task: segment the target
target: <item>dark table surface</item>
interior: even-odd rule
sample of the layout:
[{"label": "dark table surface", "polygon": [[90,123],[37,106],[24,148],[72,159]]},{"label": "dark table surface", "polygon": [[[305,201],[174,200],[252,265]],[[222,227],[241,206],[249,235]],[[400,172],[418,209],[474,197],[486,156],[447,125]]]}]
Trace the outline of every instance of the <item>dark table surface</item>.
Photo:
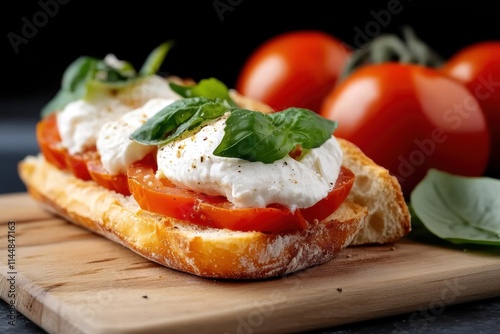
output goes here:
[{"label": "dark table surface", "polygon": [[[497,297],[463,304],[447,306],[440,314],[428,314],[423,310],[417,317],[412,313],[331,328],[321,329],[311,333],[423,333],[498,333],[500,328],[500,298]],[[18,161],[28,154],[38,153],[34,131],[34,126],[39,117],[36,111],[40,109],[47,99],[47,96],[36,96],[25,99],[18,99],[0,100],[0,194],[24,191],[24,187],[17,175],[16,165]],[[9,324],[10,308],[6,302],[0,300],[0,333],[44,333],[46,332],[21,314],[17,313],[15,326]]]},{"label": "dark table surface", "polygon": [[[412,313],[335,327],[308,332],[310,334],[325,334],[329,333],[344,334],[358,333],[362,334],[381,333],[397,333],[418,334],[422,333],[461,334],[498,333],[500,328],[500,298],[495,298],[463,304],[447,306],[440,314],[429,314],[419,317],[412,316]],[[0,333],[25,334],[29,334],[46,333],[41,329],[21,314],[17,314],[16,319],[15,326],[9,324],[9,305],[2,301],[0,304]],[[414,322],[410,319],[419,319]]]}]

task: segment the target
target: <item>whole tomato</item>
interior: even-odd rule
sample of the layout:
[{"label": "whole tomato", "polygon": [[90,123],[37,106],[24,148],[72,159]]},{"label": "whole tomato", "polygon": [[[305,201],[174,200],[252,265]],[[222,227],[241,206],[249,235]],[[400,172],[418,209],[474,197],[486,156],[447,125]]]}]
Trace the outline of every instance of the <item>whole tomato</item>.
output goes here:
[{"label": "whole tomato", "polygon": [[500,135],[500,41],[487,41],[480,42],[467,46],[449,58],[442,68],[442,72],[448,76],[453,78],[464,84],[477,99],[482,109],[486,116],[491,136],[491,154],[486,173],[491,176],[500,177]]},{"label": "whole tomato", "polygon": [[415,186],[424,176],[430,167],[456,174],[468,176],[481,176],[485,170],[490,150],[489,141],[489,132],[483,112],[476,98],[465,86],[434,69],[422,65],[385,62],[378,64],[370,64],[360,67],[337,86],[325,100],[320,113],[324,117],[338,121],[338,127],[334,135],[348,140],[355,144],[377,163],[386,167],[399,181],[407,199]]},{"label": "whole tomato", "polygon": [[335,37],[320,31],[294,31],[281,34],[269,40],[256,49],[245,62],[237,79],[236,88],[242,94],[266,103],[276,110],[282,110],[288,107],[300,107],[319,112],[321,102],[335,84],[348,58],[350,52],[348,47]]}]

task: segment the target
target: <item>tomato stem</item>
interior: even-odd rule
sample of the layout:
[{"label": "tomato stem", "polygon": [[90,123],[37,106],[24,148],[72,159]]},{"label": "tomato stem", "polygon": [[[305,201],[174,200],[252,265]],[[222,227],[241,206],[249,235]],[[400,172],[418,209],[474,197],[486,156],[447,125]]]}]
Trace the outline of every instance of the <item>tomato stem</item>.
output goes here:
[{"label": "tomato stem", "polygon": [[413,63],[431,67],[440,67],[443,63],[442,58],[417,36],[414,31],[410,26],[405,26],[401,29],[403,38],[401,38],[395,34],[382,34],[360,49],[354,52],[344,68],[339,80],[344,79],[359,67],[368,64],[374,64],[393,61],[403,63]]}]

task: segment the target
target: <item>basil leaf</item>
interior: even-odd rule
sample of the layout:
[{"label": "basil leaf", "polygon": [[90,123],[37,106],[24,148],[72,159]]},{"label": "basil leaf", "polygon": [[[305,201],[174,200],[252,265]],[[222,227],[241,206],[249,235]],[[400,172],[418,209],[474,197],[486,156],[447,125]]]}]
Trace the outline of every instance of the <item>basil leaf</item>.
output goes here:
[{"label": "basil leaf", "polygon": [[221,142],[213,153],[215,156],[240,158],[250,161],[260,161],[266,163],[271,163],[278,159],[277,157],[283,157],[291,151],[295,146],[292,142],[287,142],[287,138],[286,134],[277,130],[271,118],[262,113],[243,109],[239,109],[232,112],[230,116],[226,120],[225,133]]},{"label": "basil leaf", "polygon": [[326,119],[309,110],[300,108],[289,108],[280,112],[268,114],[241,109],[233,111],[226,121],[225,134],[221,142],[212,154],[219,156],[240,158],[250,161],[259,161],[265,163],[271,163],[284,157],[298,145],[303,148],[310,149],[318,147],[331,137],[337,126],[337,122]]},{"label": "basil leaf", "polygon": [[90,79],[97,67],[99,61],[97,58],[82,56],[77,59],[68,66],[63,75],[62,84],[62,89],[66,91],[76,92],[79,91],[83,92],[86,81]]},{"label": "basil leaf", "polygon": [[201,79],[198,84],[192,85],[178,85],[174,83],[170,83],[170,86],[174,92],[185,98],[196,97],[204,97],[214,99],[220,99],[228,101],[230,105],[236,107],[236,103],[230,97],[228,88],[224,83],[220,81],[215,78]]},{"label": "basil leaf", "polygon": [[434,169],[430,169],[424,178],[415,188],[410,196],[411,204],[414,212],[427,229],[440,238],[455,244],[476,244],[500,246],[500,180],[486,177],[470,177],[458,176]]},{"label": "basil leaf", "polygon": [[126,61],[116,59],[115,55],[107,55],[104,60],[98,61],[97,66],[97,70],[93,77],[101,82],[110,83],[121,82],[125,82],[130,79],[137,77],[135,69],[132,64]]},{"label": "basil leaf", "polygon": [[206,98],[199,97],[179,100],[167,106],[147,121],[130,136],[131,139],[145,145],[163,145],[177,138],[185,132],[193,129],[200,125],[205,121],[217,118],[223,115],[228,109],[228,105],[218,100],[214,101]]},{"label": "basil leaf", "polygon": [[92,77],[97,67],[99,60],[92,57],[83,56],[78,58],[68,66],[63,75],[61,87],[59,91],[42,109],[41,114],[43,118],[54,111],[61,109],[69,103],[85,96],[87,83]]},{"label": "basil leaf", "polygon": [[303,148],[310,149],[321,146],[325,141],[331,137],[338,124],[335,122],[322,117],[316,113],[307,109],[299,108],[289,108],[279,112],[267,114],[273,121],[278,131],[284,131],[292,142],[294,147],[298,144]]},{"label": "basil leaf", "polygon": [[168,41],[161,44],[152,51],[148,56],[141,68],[139,72],[142,76],[148,75],[152,75],[157,73],[167,54],[174,44],[173,41]]},{"label": "basil leaf", "polygon": [[70,103],[83,98],[89,98],[96,93],[108,90],[120,89],[132,84],[146,76],[155,74],[159,68],[172,44],[170,41],[162,44],[152,51],[143,65],[139,74],[135,70],[131,63],[116,59],[111,55],[107,55],[103,60],[92,57],[84,56],[80,57],[70,64],[63,74],[61,88],[57,94],[42,108],[41,116],[45,117],[51,113],[60,110]]}]

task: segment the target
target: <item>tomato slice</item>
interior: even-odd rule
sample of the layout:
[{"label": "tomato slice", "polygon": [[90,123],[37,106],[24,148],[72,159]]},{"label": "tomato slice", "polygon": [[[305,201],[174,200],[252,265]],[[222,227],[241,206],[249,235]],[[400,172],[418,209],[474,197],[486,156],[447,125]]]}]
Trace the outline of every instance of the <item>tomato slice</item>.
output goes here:
[{"label": "tomato slice", "polygon": [[42,153],[48,162],[63,170],[68,170],[74,174],[77,177],[84,180],[90,180],[91,178],[86,165],[86,161],[94,154],[95,149],[91,149],[81,154],[71,154],[61,145],[61,138],[57,126],[57,121],[56,114],[54,113],[37,122],[36,135],[39,146]]},{"label": "tomato slice", "polygon": [[94,154],[95,150],[90,150],[80,154],[71,154],[66,151],[65,159],[67,168],[77,177],[83,180],[91,180],[91,176],[88,170],[87,165],[87,160],[91,159],[92,155]]},{"label": "tomato slice", "polygon": [[349,194],[354,183],[355,177],[354,173],[349,169],[343,166],[341,166],[340,172],[333,190],[323,199],[311,207],[303,209],[301,209],[302,214],[307,221],[312,221],[315,219],[321,221],[326,218],[339,208]]},{"label": "tomato slice", "polygon": [[153,156],[149,156],[131,165],[127,172],[130,191],[142,209],[178,219],[187,220],[196,224],[218,228],[225,228],[240,231],[257,231],[269,233],[278,233],[299,230],[307,228],[306,218],[311,221],[315,219],[322,220],[339,207],[349,192],[354,180],[354,174],[346,168],[342,168],[341,176],[335,187],[326,198],[307,210],[297,210],[293,213],[287,208],[281,205],[270,205],[264,208],[236,208],[224,197],[206,195],[177,187],[167,179],[157,179],[155,175],[156,163]]},{"label": "tomato slice", "polygon": [[38,122],[36,128],[36,138],[41,151],[47,161],[60,169],[67,169],[66,158],[67,153],[61,144],[61,140],[59,132],[58,132],[56,115],[53,113]]},{"label": "tomato slice", "polygon": [[86,165],[91,178],[98,184],[103,187],[117,192],[126,196],[128,196],[131,194],[128,186],[127,175],[124,173],[116,175],[112,175],[107,172],[104,168],[102,164],[99,156],[96,151],[95,155],[89,156],[86,162]]}]

